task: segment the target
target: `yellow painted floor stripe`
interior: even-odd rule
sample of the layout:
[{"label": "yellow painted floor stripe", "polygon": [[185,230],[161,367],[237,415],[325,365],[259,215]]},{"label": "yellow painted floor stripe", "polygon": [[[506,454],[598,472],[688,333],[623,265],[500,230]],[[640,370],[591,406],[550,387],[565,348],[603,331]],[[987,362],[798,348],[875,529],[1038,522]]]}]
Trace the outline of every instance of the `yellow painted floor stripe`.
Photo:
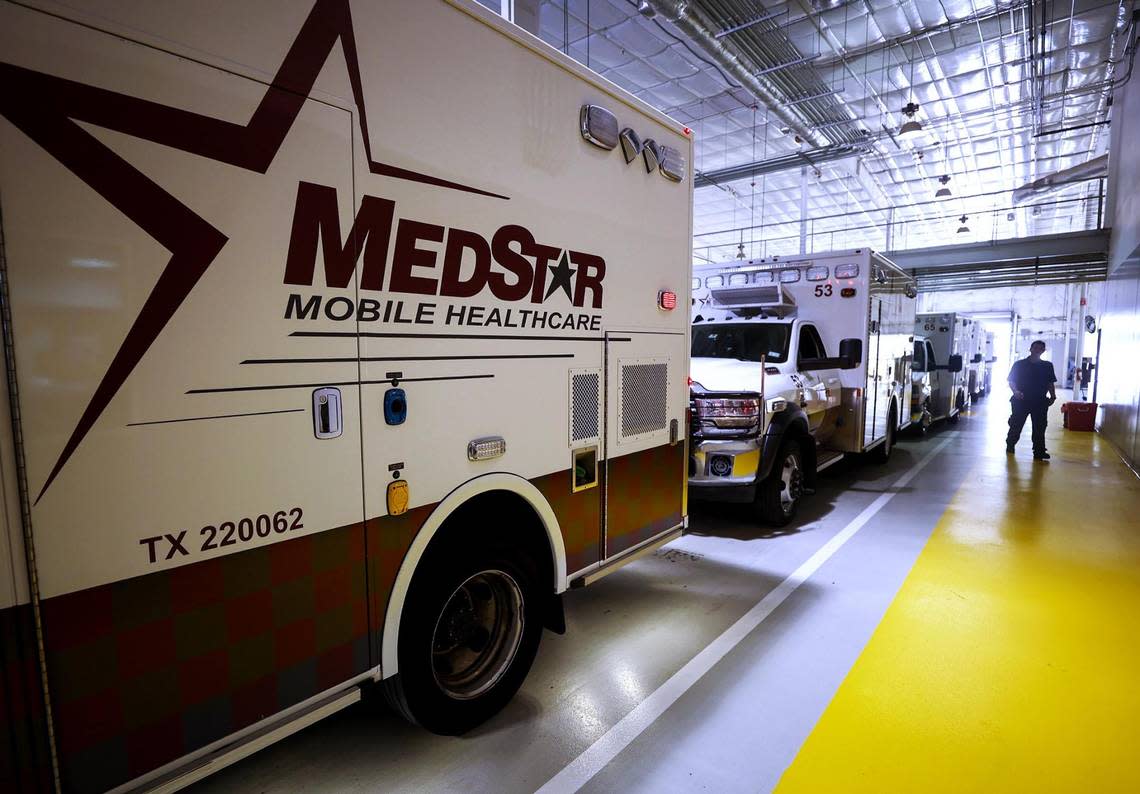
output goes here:
[{"label": "yellow painted floor stripe", "polygon": [[1035,463],[1030,456],[1028,423],[1016,458],[1004,455],[1005,405],[995,394],[975,422],[986,422],[986,451],[951,503],[885,617],[778,786],[777,792],[1140,792],[1140,486],[1109,444],[1096,434],[1064,431],[1055,405],[1048,438],[1052,463]]}]

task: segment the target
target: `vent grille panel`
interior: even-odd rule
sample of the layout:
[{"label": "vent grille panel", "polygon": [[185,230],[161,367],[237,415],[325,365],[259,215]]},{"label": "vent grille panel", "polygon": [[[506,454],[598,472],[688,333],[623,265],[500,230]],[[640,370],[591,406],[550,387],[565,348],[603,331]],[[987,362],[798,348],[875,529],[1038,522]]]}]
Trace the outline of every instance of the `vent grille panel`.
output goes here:
[{"label": "vent grille panel", "polygon": [[572,443],[599,438],[600,372],[582,372],[571,375],[571,402],[570,435]]},{"label": "vent grille panel", "polygon": [[666,429],[667,423],[668,363],[646,363],[642,364],[630,364],[621,366],[621,437],[624,439]]}]

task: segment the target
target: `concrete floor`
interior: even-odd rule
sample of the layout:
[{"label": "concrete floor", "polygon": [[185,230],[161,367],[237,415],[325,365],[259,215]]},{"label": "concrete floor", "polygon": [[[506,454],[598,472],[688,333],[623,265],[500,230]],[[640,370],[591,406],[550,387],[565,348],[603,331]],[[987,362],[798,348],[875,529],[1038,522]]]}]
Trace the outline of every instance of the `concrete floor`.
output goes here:
[{"label": "concrete floor", "polygon": [[[737,507],[691,504],[691,534],[566,599],[568,634],[545,634],[536,664],[519,694],[502,713],[464,738],[438,737],[409,726],[378,703],[360,703],[198,784],[196,792],[403,791],[532,792],[554,779],[546,791],[768,791],[775,788],[864,650],[952,500],[983,456],[1001,452],[1007,403],[995,395],[954,426],[944,425],[922,440],[902,440],[889,464],[845,463],[826,473],[792,529],[776,532],[758,530]],[[821,550],[827,551],[845,542],[788,596],[785,580]],[[754,629],[747,622],[758,602],[787,595]],[[719,654],[695,675],[690,670],[712,647]],[[925,465],[902,488],[891,487],[926,457]],[[1030,467],[1027,427],[1022,465]],[[879,509],[868,521],[867,508]]]}]

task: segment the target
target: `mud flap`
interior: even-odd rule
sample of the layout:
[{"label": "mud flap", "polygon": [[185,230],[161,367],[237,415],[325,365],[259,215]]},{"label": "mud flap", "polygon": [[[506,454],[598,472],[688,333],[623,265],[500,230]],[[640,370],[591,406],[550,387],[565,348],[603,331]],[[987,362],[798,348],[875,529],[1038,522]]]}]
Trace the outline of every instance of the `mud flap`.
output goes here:
[{"label": "mud flap", "polygon": [[543,623],[545,628],[557,634],[562,635],[566,633],[566,626],[563,599],[562,594],[553,594],[549,600],[545,611]]}]

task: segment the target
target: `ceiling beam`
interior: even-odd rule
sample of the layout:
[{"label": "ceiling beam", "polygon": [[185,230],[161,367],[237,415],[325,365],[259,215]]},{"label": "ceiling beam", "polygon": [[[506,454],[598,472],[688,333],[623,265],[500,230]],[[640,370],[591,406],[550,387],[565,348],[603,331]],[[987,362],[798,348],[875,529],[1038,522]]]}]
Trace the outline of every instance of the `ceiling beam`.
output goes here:
[{"label": "ceiling beam", "polygon": [[957,244],[927,248],[889,252],[884,255],[904,270],[918,270],[954,266],[966,269],[1006,265],[1023,264],[1039,257],[1048,260],[1061,260],[1067,257],[1075,261],[1080,259],[1107,256],[1109,229],[1096,230],[968,244]]}]

